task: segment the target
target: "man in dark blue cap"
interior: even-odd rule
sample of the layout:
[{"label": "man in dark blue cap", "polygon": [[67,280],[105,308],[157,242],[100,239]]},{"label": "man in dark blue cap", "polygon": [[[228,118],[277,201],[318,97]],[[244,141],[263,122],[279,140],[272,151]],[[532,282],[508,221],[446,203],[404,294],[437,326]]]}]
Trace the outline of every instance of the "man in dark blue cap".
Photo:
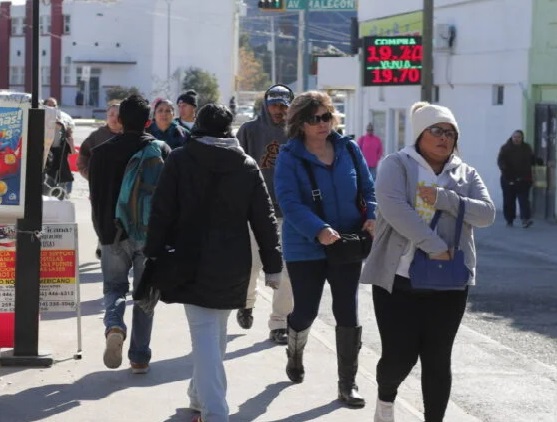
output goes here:
[{"label": "man in dark blue cap", "polygon": [[[245,152],[256,160],[264,177],[267,187],[273,203],[276,215],[280,223],[282,215],[274,194],[274,174],[275,162],[281,145],[286,143],[287,139],[285,129],[286,114],[294,95],[291,89],[284,85],[277,84],[272,86],[265,92],[264,99],[259,116],[254,120],[244,123],[240,128],[236,136]],[[273,291],[272,312],[269,319],[270,340],[278,344],[287,344],[286,323],[287,315],[292,311],[293,303],[291,285],[286,271],[284,268],[279,288]],[[252,311],[255,304],[257,283],[262,267],[258,251],[253,249],[257,244],[252,238],[252,257],[253,261],[251,278],[245,308],[238,311],[237,320],[240,326],[245,329],[251,328],[253,321],[253,315]]]}]

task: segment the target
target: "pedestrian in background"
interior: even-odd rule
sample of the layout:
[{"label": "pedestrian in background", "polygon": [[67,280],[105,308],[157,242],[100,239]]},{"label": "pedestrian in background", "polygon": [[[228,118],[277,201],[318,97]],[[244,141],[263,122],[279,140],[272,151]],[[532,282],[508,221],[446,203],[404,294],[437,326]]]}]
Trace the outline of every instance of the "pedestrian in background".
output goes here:
[{"label": "pedestrian in background", "polygon": [[372,123],[369,123],[366,129],[367,133],[359,138],[357,143],[361,150],[367,163],[368,167],[373,178],[375,181],[376,175],[376,170],[380,160],[383,154],[383,147],[382,142],[380,138],[374,134],[374,127]]},{"label": "pedestrian in background", "polygon": [[91,150],[111,138],[121,133],[122,131],[122,126],[119,120],[119,103],[115,103],[108,106],[106,112],[106,124],[93,131],[81,144],[77,161],[77,166],[80,173],[84,178],[88,180],[89,161],[91,156]]},{"label": "pedestrian in background", "polygon": [[[280,146],[286,143],[285,122],[287,110],[294,97],[293,93],[287,86],[278,84],[270,87],[265,93],[261,108],[261,112],[254,120],[244,123],[238,131],[237,137],[244,151],[258,162],[260,168],[272,199],[275,212],[281,225],[282,213],[275,196],[274,185],[275,164]],[[281,284],[279,288],[273,292],[272,309],[268,322],[270,340],[278,344],[287,344],[286,330],[287,324],[287,316],[292,310],[293,306],[292,291],[286,270],[284,270]],[[253,309],[256,300],[257,282],[262,266],[261,261],[257,259],[256,243],[252,241],[252,255],[254,259],[245,307],[237,311],[237,321],[243,329],[250,329],[253,323]]]},{"label": "pedestrian in background", "polygon": [[534,161],[534,157],[532,149],[530,145],[524,142],[524,132],[517,129],[501,148],[497,160],[498,166],[501,172],[501,184],[503,196],[503,211],[507,226],[512,227],[516,214],[516,202],[518,201],[523,228],[527,228],[531,226],[533,222],[531,218],[531,210],[529,197],[532,184],[532,165]]},{"label": "pedestrian in background", "polygon": [[229,105],[230,111],[232,112],[235,117],[236,115],[237,104],[236,101],[235,96],[233,96],[230,98]]},{"label": "pedestrian in background", "polygon": [[[303,354],[311,326],[317,316],[325,281],[330,284],[336,325],[336,337],[338,372],[338,398],[350,407],[364,407],[365,401],[359,394],[355,379],[358,367],[358,357],[361,346],[361,327],[358,320],[358,283],[362,261],[335,265],[327,261],[324,246],[332,244],[340,239],[339,233],[358,233],[361,229],[373,233],[375,211],[375,200],[373,182],[359,148],[347,137],[342,137],[334,130],[337,120],[332,100],[327,94],[316,91],[308,91],[296,97],[288,110],[287,123],[288,144],[282,148],[277,160],[275,175],[276,196],[284,217],[282,237],[284,255],[293,290],[294,306],[292,313],[288,317],[288,341],[286,373],[291,381],[298,383],[304,380]],[[310,166],[319,190],[325,219],[318,216],[314,202],[315,191],[304,162]],[[361,188],[366,207],[364,217],[357,205],[358,188],[357,173],[362,175]],[[353,151],[355,158],[352,158],[349,148]],[[355,169],[354,159],[359,168]]]},{"label": "pedestrian in background", "polygon": [[229,410],[226,400],[227,381],[223,363],[227,342],[227,321],[232,309],[242,308],[245,304],[252,258],[248,225],[252,228],[263,264],[267,284],[274,288],[279,287],[282,262],[277,223],[270,198],[262,175],[253,159],[244,153],[237,139],[231,135],[233,115],[225,105],[208,104],[201,108],[192,131],[192,139],[182,148],[173,152],[166,163],[153,199],[145,253],[150,258],[158,258],[166,246],[174,249],[178,262],[183,263],[183,285],[176,286],[171,301],[184,304],[192,341],[193,373],[189,386],[190,407],[201,413],[194,421],[227,422]]},{"label": "pedestrian in background", "polygon": [[[155,139],[144,131],[149,120],[150,108],[148,102],[139,95],[132,95],[121,102],[119,110],[119,119],[124,131],[93,149],[89,164],[89,184],[93,223],[97,235],[101,244],[101,268],[103,279],[105,340],[104,363],[108,368],[115,369],[121,365],[123,343],[127,335],[127,327],[124,321],[124,314],[126,306],[126,296],[129,290],[128,272],[133,268],[133,289],[137,286],[144,268],[143,242],[138,242],[116,225],[116,206],[126,168],[131,157]],[[135,303],[133,309],[131,337],[128,355],[130,362],[132,373],[141,374],[148,372],[151,355],[150,344],[153,316],[146,313]],[[163,158],[170,154],[170,147],[162,142]]]},{"label": "pedestrian in background", "polygon": [[[122,132],[122,126],[119,120],[119,103],[114,103],[109,105],[106,112],[106,124],[92,132],[83,142],[80,147],[77,162],[77,167],[81,175],[88,181],[89,163],[92,149]],[[95,252],[96,257],[100,260],[102,254],[100,244],[99,242]]]},{"label": "pedestrian in background", "polygon": [[[464,253],[466,267],[470,272],[468,285],[474,285],[476,260],[473,233],[473,227],[486,227],[494,223],[495,207],[479,174],[458,156],[459,127],[453,114],[447,107],[421,102],[413,105],[410,112],[415,143],[385,158],[380,167],[376,185],[377,213],[374,242],[361,276],[361,282],[373,284],[373,298],[375,313],[381,339],[382,352],[377,367],[378,398],[374,422],[394,422],[394,403],[399,386],[406,378],[419,358],[421,362],[422,390],[426,422],[439,422],[443,420],[451,389],[451,358],[453,343],[465,310],[468,287],[463,290],[429,290],[412,288],[408,272],[417,247],[437,260],[450,260],[454,249],[455,224],[461,198],[465,204],[464,222],[459,246]],[[431,229],[429,225],[436,210],[442,211],[437,228]]]},{"label": "pedestrian in background", "polygon": [[174,119],[174,110],[172,102],[167,99],[158,99],[154,102],[153,109],[153,119],[146,131],[158,139],[164,141],[169,145],[171,149],[174,149],[184,145],[187,139],[187,133]]},{"label": "pedestrian in background", "polygon": [[68,159],[68,155],[75,153],[75,148],[73,144],[73,138],[70,137],[71,129],[70,122],[63,116],[60,110],[57,110],[57,114],[55,130],[53,142],[50,148],[45,167],[45,182],[48,189],[47,194],[56,197],[61,200],[67,198],[71,192],[72,188],[72,183],[74,179]]},{"label": "pedestrian in background", "polygon": [[184,128],[189,136],[195,120],[197,107],[198,107],[198,93],[194,90],[188,90],[177,98],[177,103],[179,114],[175,120],[180,126]]},{"label": "pedestrian in background", "polygon": [[[56,133],[54,141],[51,147],[51,159],[49,163],[50,169],[47,168],[47,174],[50,172],[56,184],[63,188],[65,193],[64,197],[68,197],[71,194],[74,180],[70,167],[68,159],[68,154],[75,154],[75,144],[73,136],[73,132],[75,128],[75,123],[73,119],[70,115],[59,108],[57,99],[54,97],[49,97],[44,100],[43,105],[56,109],[57,114]],[[53,174],[58,174],[57,179]],[[57,149],[61,144],[62,148]]]}]

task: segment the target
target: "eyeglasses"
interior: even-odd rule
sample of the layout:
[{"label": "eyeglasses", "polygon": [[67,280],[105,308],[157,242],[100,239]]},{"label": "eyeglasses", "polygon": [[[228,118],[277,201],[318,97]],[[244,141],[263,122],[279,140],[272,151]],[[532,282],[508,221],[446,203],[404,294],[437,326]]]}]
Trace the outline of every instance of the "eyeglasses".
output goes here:
[{"label": "eyeglasses", "polygon": [[332,113],[328,112],[325,113],[321,115],[314,115],[309,117],[306,121],[309,125],[316,125],[320,123],[321,122],[327,123],[331,121],[333,117]]},{"label": "eyeglasses", "polygon": [[457,138],[457,133],[455,130],[451,129],[444,129],[438,126],[432,126],[426,129],[434,136],[434,137],[439,138],[443,136],[444,135],[447,139],[456,140]]}]

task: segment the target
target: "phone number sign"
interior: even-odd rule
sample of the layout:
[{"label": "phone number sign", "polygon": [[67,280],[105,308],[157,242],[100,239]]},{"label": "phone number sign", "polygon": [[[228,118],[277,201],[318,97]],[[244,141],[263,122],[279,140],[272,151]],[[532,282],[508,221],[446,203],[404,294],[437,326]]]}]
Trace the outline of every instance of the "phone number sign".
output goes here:
[{"label": "phone number sign", "polygon": [[371,36],[363,38],[364,49],[363,66],[363,86],[386,86],[409,85],[420,85],[421,81],[423,50],[421,36],[398,36],[388,37]]},{"label": "phone number sign", "polygon": [[[77,308],[77,254],[76,250],[77,242],[77,224],[49,224],[43,226],[43,233],[41,237],[40,292],[40,312],[73,311]],[[15,243],[16,233],[13,225],[0,226],[0,312],[14,312],[15,296]]]}]

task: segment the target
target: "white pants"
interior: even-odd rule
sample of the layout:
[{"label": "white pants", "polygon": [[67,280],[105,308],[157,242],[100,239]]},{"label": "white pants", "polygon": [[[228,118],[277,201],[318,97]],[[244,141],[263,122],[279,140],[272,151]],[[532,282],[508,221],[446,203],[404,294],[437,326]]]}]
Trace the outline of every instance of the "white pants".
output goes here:
[{"label": "white pants", "polygon": [[[293,311],[293,297],[291,285],[286,266],[284,264],[281,277],[281,282],[277,290],[273,290],[272,311],[269,318],[268,325],[270,330],[283,329],[287,329],[287,316]],[[264,276],[262,273],[262,263],[260,258],[258,245],[253,234],[250,229],[251,242],[252,266],[250,281],[247,294],[246,305],[247,309],[254,307],[256,299],[258,280],[264,284]],[[279,219],[279,228],[282,224],[282,219]]]}]

